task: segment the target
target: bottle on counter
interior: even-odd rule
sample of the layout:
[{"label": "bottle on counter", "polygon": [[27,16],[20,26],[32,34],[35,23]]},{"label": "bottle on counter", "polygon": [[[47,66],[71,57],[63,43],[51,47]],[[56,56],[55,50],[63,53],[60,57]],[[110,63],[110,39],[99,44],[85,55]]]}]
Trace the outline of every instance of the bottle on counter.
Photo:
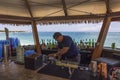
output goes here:
[{"label": "bottle on counter", "polygon": [[86,38],[85,45],[85,49],[89,48],[88,47],[88,42]]},{"label": "bottle on counter", "polygon": [[115,42],[111,44],[112,49],[115,49],[116,47],[116,46]]},{"label": "bottle on counter", "polygon": [[86,48],[85,47],[85,46],[82,40],[80,40],[79,48],[82,49]]},{"label": "bottle on counter", "polygon": [[90,38],[88,44],[89,46],[87,47],[91,48],[92,44],[92,42]]},{"label": "bottle on counter", "polygon": [[42,49],[46,49],[47,47],[45,43],[45,40],[43,38],[42,41],[41,47]]},{"label": "bottle on counter", "polygon": [[49,49],[52,49],[53,46],[52,45],[51,40],[49,40]]},{"label": "bottle on counter", "polygon": [[56,48],[55,47],[54,39],[53,41],[52,39],[52,42],[51,46],[52,44],[52,49]]},{"label": "bottle on counter", "polygon": [[93,38],[92,40],[92,48],[96,47],[95,46],[95,43]]},{"label": "bottle on counter", "polygon": [[47,49],[49,49],[49,39],[47,39],[46,48]]}]

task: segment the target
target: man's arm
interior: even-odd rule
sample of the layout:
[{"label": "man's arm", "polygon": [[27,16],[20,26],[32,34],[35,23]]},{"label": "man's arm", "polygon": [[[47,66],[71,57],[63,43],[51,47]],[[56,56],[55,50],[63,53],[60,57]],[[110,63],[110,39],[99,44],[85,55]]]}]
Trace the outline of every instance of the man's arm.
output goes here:
[{"label": "man's arm", "polygon": [[63,47],[62,49],[58,50],[57,55],[57,56],[61,56],[66,53],[69,49],[69,47]]},{"label": "man's arm", "polygon": [[56,53],[51,54],[47,55],[53,57],[58,56],[59,60],[60,59],[62,55],[66,53],[69,49],[69,47],[63,47],[62,49],[58,49],[58,52]]}]

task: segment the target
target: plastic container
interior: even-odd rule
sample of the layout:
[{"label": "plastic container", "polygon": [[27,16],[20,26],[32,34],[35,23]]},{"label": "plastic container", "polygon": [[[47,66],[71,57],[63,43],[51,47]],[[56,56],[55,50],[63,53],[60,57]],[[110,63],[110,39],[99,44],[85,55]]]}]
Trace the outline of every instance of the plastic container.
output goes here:
[{"label": "plastic container", "polygon": [[41,67],[43,63],[42,59],[42,55],[41,55],[34,54],[30,55],[26,57],[25,58],[25,68],[35,70]]},{"label": "plastic container", "polygon": [[35,54],[37,53],[33,50],[26,50],[24,53],[24,57],[26,57],[33,54]]},{"label": "plastic container", "polygon": [[9,54],[10,50],[9,52],[9,45],[4,45],[4,61],[7,62],[8,62]]},{"label": "plastic container", "polygon": [[3,47],[1,43],[0,46],[0,59],[2,59]]},{"label": "plastic container", "polygon": [[16,62],[17,61],[18,61],[22,63],[24,63],[24,48],[20,46],[16,48],[17,56]]}]

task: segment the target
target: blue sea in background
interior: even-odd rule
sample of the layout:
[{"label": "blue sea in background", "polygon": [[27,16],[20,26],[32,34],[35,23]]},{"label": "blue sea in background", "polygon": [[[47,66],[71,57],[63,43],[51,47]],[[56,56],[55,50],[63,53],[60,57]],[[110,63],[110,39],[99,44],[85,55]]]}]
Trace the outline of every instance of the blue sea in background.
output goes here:
[{"label": "blue sea in background", "polygon": [[[80,42],[80,40],[87,41],[90,39],[94,39],[94,41],[98,41],[97,40],[99,33],[97,32],[60,32],[64,35],[68,35],[72,37],[72,40],[73,38],[76,42]],[[21,46],[22,45],[33,45],[34,43],[33,36],[32,32],[10,32],[9,35],[11,37],[16,38],[16,37],[20,39]],[[109,32],[107,35],[107,37],[105,41],[104,47],[111,47],[111,45],[114,41],[116,43],[116,47],[119,48],[120,48],[120,39],[119,35],[120,37],[120,32]],[[40,32],[38,33],[40,42],[42,38],[43,39],[47,42],[49,40],[53,40],[52,34],[53,36],[54,32]],[[5,40],[6,36],[5,38],[5,33],[4,32],[0,32],[0,40]]]}]

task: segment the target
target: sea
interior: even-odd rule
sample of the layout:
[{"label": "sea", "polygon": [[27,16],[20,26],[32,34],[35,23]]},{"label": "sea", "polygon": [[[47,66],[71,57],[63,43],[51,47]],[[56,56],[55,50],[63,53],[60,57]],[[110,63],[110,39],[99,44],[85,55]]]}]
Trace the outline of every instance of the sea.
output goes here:
[{"label": "sea", "polygon": [[[93,38],[95,43],[96,42],[99,35],[99,32],[60,32],[64,35],[67,35],[72,37],[72,39],[78,43],[79,43],[81,39],[84,43],[85,42],[89,41],[90,38],[92,40]],[[21,45],[33,45],[34,43],[33,36],[32,32],[10,32],[9,35],[9,37],[16,38],[18,38],[20,41]],[[115,43],[116,47],[116,48],[120,48],[120,32],[108,32],[104,45],[104,47],[111,47],[111,44],[114,43]],[[45,40],[45,43],[47,43],[47,41],[52,40],[50,41],[54,40],[53,37],[54,32],[38,32],[39,38],[40,43],[42,41],[40,40]],[[0,32],[0,40],[5,40],[6,39],[5,34],[4,32]]]}]

